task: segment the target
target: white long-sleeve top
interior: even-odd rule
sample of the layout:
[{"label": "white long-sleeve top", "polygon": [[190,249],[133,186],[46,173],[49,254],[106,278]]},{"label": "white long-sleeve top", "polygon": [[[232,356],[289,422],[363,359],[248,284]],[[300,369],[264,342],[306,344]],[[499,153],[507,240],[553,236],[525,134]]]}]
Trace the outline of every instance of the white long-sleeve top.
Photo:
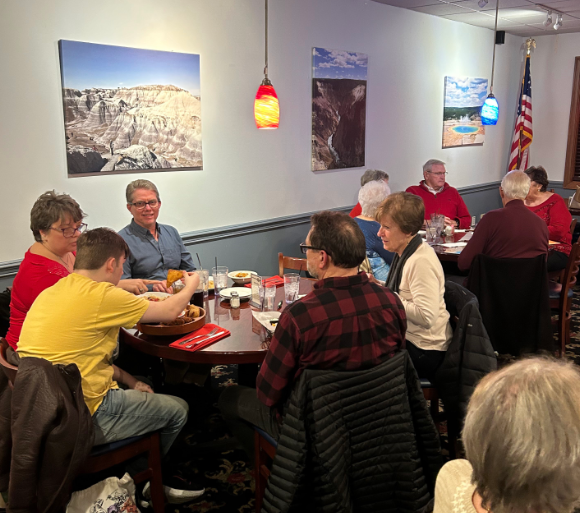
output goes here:
[{"label": "white long-sleeve top", "polygon": [[421,349],[445,351],[451,342],[453,333],[449,321],[449,317],[444,300],[445,280],[443,270],[435,251],[424,241],[404,265],[398,294],[405,308],[408,323],[406,339]]}]

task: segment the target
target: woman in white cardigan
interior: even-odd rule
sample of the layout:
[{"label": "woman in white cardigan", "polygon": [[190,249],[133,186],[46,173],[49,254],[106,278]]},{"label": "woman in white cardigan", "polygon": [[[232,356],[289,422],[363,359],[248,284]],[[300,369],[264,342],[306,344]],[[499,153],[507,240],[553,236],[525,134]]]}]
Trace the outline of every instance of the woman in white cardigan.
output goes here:
[{"label": "woman in white cardigan", "polygon": [[433,249],[418,234],[424,219],[424,204],[420,197],[404,192],[392,194],[380,205],[376,217],[381,226],[378,234],[381,238],[385,249],[395,253],[386,285],[398,295],[405,308],[408,324],[406,337],[407,341],[406,347],[416,368],[419,377],[432,380],[438,367],[442,362],[452,337],[452,331],[444,300],[445,280],[442,267]]}]

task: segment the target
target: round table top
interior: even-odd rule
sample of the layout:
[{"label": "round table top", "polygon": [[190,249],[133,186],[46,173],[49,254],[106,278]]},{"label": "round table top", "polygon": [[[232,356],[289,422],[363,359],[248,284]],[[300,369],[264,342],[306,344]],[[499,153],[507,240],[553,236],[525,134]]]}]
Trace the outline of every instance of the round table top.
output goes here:
[{"label": "round table top", "polygon": [[[122,340],[133,348],[150,355],[162,358],[192,363],[233,364],[261,363],[265,356],[272,335],[253,317],[252,312],[255,308],[251,307],[249,301],[242,302],[239,309],[231,309],[228,301],[223,301],[219,296],[210,293],[209,297],[204,301],[204,308],[206,312],[206,323],[212,323],[230,331],[231,335],[195,352],[191,352],[170,347],[170,344],[184,335],[163,337],[140,334],[136,329],[121,329],[120,334]],[[306,294],[312,290],[315,280],[300,278],[300,294]],[[284,299],[284,286],[277,287],[275,304],[277,305],[282,301],[282,311],[286,306]]]},{"label": "round table top", "polygon": [[[459,257],[460,251],[464,248],[449,248],[439,245],[434,245],[430,247],[432,247],[436,253],[440,261],[444,261],[457,262]],[[440,242],[457,242],[461,240],[468,232],[456,232],[452,235],[444,238]]]}]

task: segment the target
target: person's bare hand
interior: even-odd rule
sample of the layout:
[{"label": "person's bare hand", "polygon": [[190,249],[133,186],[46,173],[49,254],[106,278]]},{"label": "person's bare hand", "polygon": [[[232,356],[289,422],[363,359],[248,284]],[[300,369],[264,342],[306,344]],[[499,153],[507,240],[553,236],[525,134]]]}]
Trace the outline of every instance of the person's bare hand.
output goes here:
[{"label": "person's bare hand", "polygon": [[172,293],[172,289],[166,287],[167,282],[166,281],[162,281],[153,285],[152,290],[156,292],[159,292]]},{"label": "person's bare hand", "polygon": [[153,389],[150,386],[145,383],[141,381],[137,381],[132,389],[136,390],[152,394],[154,393]]},{"label": "person's bare hand", "polygon": [[444,218],[444,222],[446,226],[456,226],[456,222],[455,220],[445,216]]},{"label": "person's bare hand", "polygon": [[374,277],[375,276],[367,272],[367,275],[369,282],[374,283],[380,285],[380,282]]},{"label": "person's bare hand", "polygon": [[138,295],[147,292],[147,285],[145,281],[140,279],[127,279],[123,280],[120,280],[118,286],[123,289],[133,294]]}]

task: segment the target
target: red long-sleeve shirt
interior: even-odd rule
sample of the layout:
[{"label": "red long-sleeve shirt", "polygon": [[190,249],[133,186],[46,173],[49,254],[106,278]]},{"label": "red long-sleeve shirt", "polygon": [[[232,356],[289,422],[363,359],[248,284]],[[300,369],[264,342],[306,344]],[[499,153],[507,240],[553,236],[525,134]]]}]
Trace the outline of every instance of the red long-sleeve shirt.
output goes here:
[{"label": "red long-sleeve shirt", "polygon": [[560,242],[558,245],[551,245],[549,249],[562,252],[569,256],[571,250],[572,236],[570,232],[570,226],[572,217],[564,201],[559,195],[554,193],[545,201],[539,205],[527,208],[541,218],[546,224],[548,228],[550,240]]},{"label": "red long-sleeve shirt", "polygon": [[441,214],[452,219],[459,221],[459,228],[469,228],[471,224],[471,216],[462,198],[456,189],[445,183],[442,191],[438,193],[434,194],[428,190],[424,182],[422,180],[419,186],[409,186],[405,191],[421,197],[425,205],[425,220],[430,219],[431,214]]}]

